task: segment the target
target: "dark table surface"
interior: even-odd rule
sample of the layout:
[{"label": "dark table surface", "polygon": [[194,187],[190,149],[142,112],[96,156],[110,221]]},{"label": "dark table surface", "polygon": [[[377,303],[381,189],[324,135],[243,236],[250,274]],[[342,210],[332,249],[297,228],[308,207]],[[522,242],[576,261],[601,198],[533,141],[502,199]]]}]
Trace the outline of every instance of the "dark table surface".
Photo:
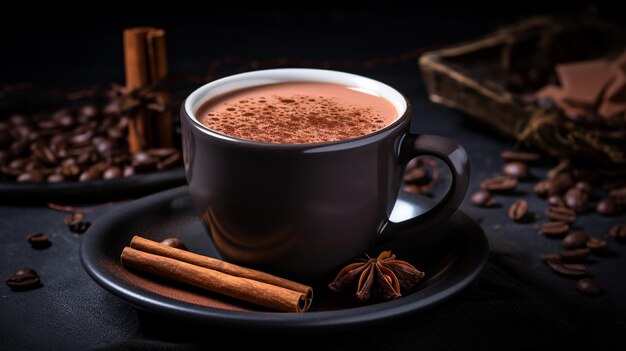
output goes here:
[{"label": "dark table surface", "polygon": [[[244,336],[233,330],[221,330],[169,319],[138,310],[103,290],[89,278],[81,266],[78,251],[83,236],[69,232],[63,223],[65,213],[40,205],[0,205],[0,276],[7,277],[22,266],[38,270],[44,286],[28,292],[13,292],[5,285],[0,286],[0,350],[65,350],[103,348],[120,349],[205,349],[222,339],[236,345],[254,338],[259,344],[292,346],[301,349],[526,349],[550,346],[562,349],[623,349],[626,326],[626,286],[623,279],[626,265],[626,246],[609,239],[612,257],[592,259],[589,270],[605,289],[604,296],[592,298],[579,295],[573,290],[576,281],[556,276],[540,262],[539,255],[559,251],[562,243],[537,235],[537,226],[545,219],[525,224],[512,223],[505,215],[509,205],[521,196],[528,200],[531,210],[542,214],[546,204],[532,193],[532,182],[520,184],[521,195],[497,197],[502,208],[480,209],[464,203],[462,209],[482,224],[492,248],[488,264],[475,283],[458,296],[434,308],[391,323],[349,332],[299,336],[277,334]],[[182,74],[205,74],[210,60],[228,54],[259,58],[292,57],[335,60],[348,58],[356,60],[393,55],[416,48],[448,44],[482,35],[509,21],[534,13],[533,8],[501,13],[479,8],[441,8],[408,14],[401,11],[315,11],[304,16],[301,11],[212,12],[162,10],[139,15],[110,17],[94,14],[72,19],[43,20],[37,25],[21,28],[19,36],[1,31],[2,48],[13,48],[14,55],[3,54],[0,83],[33,82],[41,86],[60,86],[72,90],[96,83],[123,82],[121,30],[128,26],[149,25],[167,28],[171,71]],[[477,190],[481,180],[501,172],[500,150],[518,147],[512,141],[494,136],[486,127],[472,123],[466,116],[428,101],[415,60],[369,69],[342,68],[389,83],[409,96],[414,107],[412,131],[450,136],[466,147],[473,167],[469,192]],[[626,223],[626,215],[602,218],[592,213],[579,216],[575,226],[604,239],[612,223]],[[50,235],[53,246],[44,250],[33,250],[25,240],[27,234],[40,231]],[[86,216],[90,222],[119,205],[119,201],[94,204]],[[549,160],[532,170],[534,175],[541,178],[555,162]],[[49,53],[43,58],[37,55],[38,51]]]}]

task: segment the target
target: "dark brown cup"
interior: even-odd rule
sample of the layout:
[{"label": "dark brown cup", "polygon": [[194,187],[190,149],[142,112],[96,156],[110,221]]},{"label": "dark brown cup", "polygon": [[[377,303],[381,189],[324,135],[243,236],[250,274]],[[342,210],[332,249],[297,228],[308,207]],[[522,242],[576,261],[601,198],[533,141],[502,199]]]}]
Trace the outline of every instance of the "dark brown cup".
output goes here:
[{"label": "dark brown cup", "polygon": [[[197,89],[186,100],[181,109],[184,165],[193,204],[223,258],[234,263],[253,267],[294,279],[310,281],[330,273],[351,260],[368,252],[378,241],[395,239],[408,234],[415,235],[448,218],[458,208],[466,193],[469,177],[469,162],[465,150],[454,141],[441,136],[409,134],[411,110],[408,100],[396,90],[380,82],[360,76],[336,71],[309,69],[275,69],[244,73],[217,80]],[[310,144],[276,144],[248,141],[221,134],[207,128],[194,117],[200,106],[207,100],[228,92],[252,86],[290,81],[308,81],[334,83],[365,88],[386,98],[397,108],[399,119],[377,132],[344,141]],[[442,159],[452,171],[452,184],[446,195],[430,210],[416,217],[398,223],[388,220],[398,195],[404,170],[409,159],[423,155],[430,155]]]}]

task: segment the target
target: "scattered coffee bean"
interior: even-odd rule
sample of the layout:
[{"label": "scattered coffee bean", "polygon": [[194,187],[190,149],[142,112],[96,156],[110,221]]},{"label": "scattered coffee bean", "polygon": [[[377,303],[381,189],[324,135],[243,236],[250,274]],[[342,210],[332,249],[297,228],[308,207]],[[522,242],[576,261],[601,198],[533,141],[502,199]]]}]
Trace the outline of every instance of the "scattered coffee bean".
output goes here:
[{"label": "scattered coffee bean", "polygon": [[550,195],[547,201],[548,201],[549,206],[564,207],[566,206],[564,201],[562,197],[558,195],[552,195],[551,197]]},{"label": "scattered coffee bean", "polygon": [[160,242],[163,243],[161,244],[168,246],[184,250],[187,250],[184,244],[180,239],[176,238],[168,238]]},{"label": "scattered coffee bean", "polygon": [[610,198],[606,198],[608,199],[603,199],[598,202],[596,206],[596,212],[601,215],[606,216],[610,216],[616,214],[618,209],[617,206],[616,202],[612,199]]},{"label": "scattered coffee bean", "polygon": [[51,243],[46,235],[42,233],[35,233],[27,236],[27,240],[31,245],[33,248],[38,249],[43,249],[48,247],[52,244]]},{"label": "scattered coffee bean", "polygon": [[626,224],[616,224],[611,227],[611,228],[609,232],[610,237],[611,237],[616,240],[622,242],[626,242]]},{"label": "scattered coffee bean", "polygon": [[70,231],[76,233],[81,234],[85,232],[89,227],[91,223],[83,221],[84,215],[80,212],[75,212],[67,215],[64,220]]},{"label": "scattered coffee bean", "polygon": [[563,193],[574,185],[571,175],[564,173],[559,173],[552,178],[548,180],[548,195],[559,195]]},{"label": "scattered coffee bean", "polygon": [[588,204],[589,198],[589,194],[585,192],[578,188],[570,188],[564,196],[564,200],[567,206],[572,209],[577,213],[581,213],[586,212]]},{"label": "scattered coffee bean", "polygon": [[548,260],[545,262],[551,270],[561,275],[568,277],[581,277],[587,275],[587,266],[583,264],[571,263],[565,263],[561,261],[557,260]]},{"label": "scattered coffee bean", "polygon": [[575,231],[566,236],[563,240],[563,247],[569,250],[581,248],[585,247],[590,239],[590,237],[587,233],[580,231]]},{"label": "scattered coffee bean", "polygon": [[420,184],[427,183],[430,177],[428,172],[425,168],[421,167],[413,167],[415,168],[407,169],[402,180],[407,183],[415,183]]},{"label": "scattered coffee bean", "polygon": [[519,180],[525,180],[531,178],[531,173],[529,167],[525,163],[519,162],[510,162],[505,164],[502,170],[503,175],[513,177]]},{"label": "scattered coffee bean", "polygon": [[558,221],[554,221],[552,222],[548,222],[541,225],[539,229],[540,233],[545,235],[549,237],[560,237],[564,235],[569,229],[569,225],[567,223]]},{"label": "scattered coffee bean", "polygon": [[594,255],[601,256],[605,256],[608,252],[608,243],[607,241],[598,239],[591,237],[586,243],[586,245],[591,251]]},{"label": "scattered coffee bean", "polygon": [[526,218],[528,210],[528,205],[527,201],[523,199],[519,199],[512,203],[510,207],[508,212],[509,218],[517,222],[519,222]]},{"label": "scattered coffee bean", "polygon": [[549,191],[550,187],[550,181],[548,180],[542,180],[535,184],[533,190],[538,196],[543,198],[547,196],[548,196]]},{"label": "scattered coffee bean", "polygon": [[513,190],[517,187],[518,180],[515,178],[507,176],[498,176],[491,178],[481,181],[481,189],[486,190],[492,192],[509,192]]},{"label": "scattered coffee bean", "polygon": [[511,161],[528,162],[528,163],[533,162],[540,161],[541,155],[537,153],[523,152],[503,151],[501,153],[501,158],[507,162]]},{"label": "scattered coffee bean", "polygon": [[577,249],[564,251],[561,253],[561,257],[562,261],[567,263],[576,262],[582,262],[586,261],[591,252],[592,251],[588,248],[581,248]]},{"label": "scattered coffee bean", "polygon": [[576,214],[571,208],[563,207],[549,206],[546,213],[548,218],[553,221],[559,221],[567,223],[573,223],[576,218]]},{"label": "scattered coffee bean", "polygon": [[17,291],[27,290],[35,288],[41,285],[39,277],[37,273],[33,269],[27,268],[22,268],[11,275],[5,282],[12,290]]},{"label": "scattered coffee bean", "polygon": [[48,176],[47,181],[49,183],[57,183],[62,182],[66,179],[65,178],[62,174],[55,173]]},{"label": "scattered coffee bean", "polygon": [[480,190],[472,195],[470,199],[470,201],[474,206],[490,208],[488,207],[495,207],[497,204],[496,200],[493,198],[489,192],[484,190]]},{"label": "scattered coffee bean", "polygon": [[580,181],[575,184],[575,188],[576,188],[587,194],[592,194],[592,187],[590,183],[586,181]]},{"label": "scattered coffee bean", "polygon": [[602,294],[603,290],[596,281],[595,279],[591,278],[584,278],[577,281],[576,286],[576,291],[580,294],[586,296],[598,296]]}]

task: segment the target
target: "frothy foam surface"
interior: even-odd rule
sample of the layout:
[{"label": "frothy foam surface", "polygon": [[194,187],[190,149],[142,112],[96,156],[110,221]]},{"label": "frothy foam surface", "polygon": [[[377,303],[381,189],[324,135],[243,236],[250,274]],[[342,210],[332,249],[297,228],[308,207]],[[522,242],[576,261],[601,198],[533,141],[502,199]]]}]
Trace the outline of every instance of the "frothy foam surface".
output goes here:
[{"label": "frothy foam surface", "polygon": [[396,109],[389,101],[382,97],[339,84],[308,82],[290,82],[258,86],[232,92],[210,100],[199,110],[199,120],[206,126],[214,131],[241,139],[262,142],[285,144],[303,144],[336,141],[354,138],[380,130],[395,121],[398,117]]}]

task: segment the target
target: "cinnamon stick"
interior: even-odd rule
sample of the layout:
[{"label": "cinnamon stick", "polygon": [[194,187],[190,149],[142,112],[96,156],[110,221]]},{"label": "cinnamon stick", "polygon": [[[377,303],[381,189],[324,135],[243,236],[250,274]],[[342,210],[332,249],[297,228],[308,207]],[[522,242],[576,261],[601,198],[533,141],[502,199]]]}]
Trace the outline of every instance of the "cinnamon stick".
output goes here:
[{"label": "cinnamon stick", "polygon": [[312,289],[307,286],[262,272],[230,264],[219,260],[170,247],[135,235],[131,243],[131,247],[124,248],[121,255],[121,261],[124,266],[133,268],[179,282],[191,285],[258,305],[285,312],[304,312],[310,307],[312,299]]},{"label": "cinnamon stick", "polygon": [[217,259],[193,253],[189,251],[179,249],[135,235],[131,241],[130,247],[142,251],[178,260],[214,270],[231,275],[254,280],[282,287],[288,289],[293,290],[312,297],[312,291],[311,287],[286,279],[272,275],[268,273],[240,266]]},{"label": "cinnamon stick", "polygon": [[[124,29],[124,52],[126,76],[126,89],[132,91],[156,85],[167,75],[167,58],[165,44],[165,30],[146,27]],[[144,109],[140,109],[130,118],[128,129],[128,141],[131,152],[135,153],[150,147],[170,147],[172,143],[172,117],[169,111],[161,112]],[[155,98],[160,106],[167,106],[169,99],[168,93],[157,91]]]}]

